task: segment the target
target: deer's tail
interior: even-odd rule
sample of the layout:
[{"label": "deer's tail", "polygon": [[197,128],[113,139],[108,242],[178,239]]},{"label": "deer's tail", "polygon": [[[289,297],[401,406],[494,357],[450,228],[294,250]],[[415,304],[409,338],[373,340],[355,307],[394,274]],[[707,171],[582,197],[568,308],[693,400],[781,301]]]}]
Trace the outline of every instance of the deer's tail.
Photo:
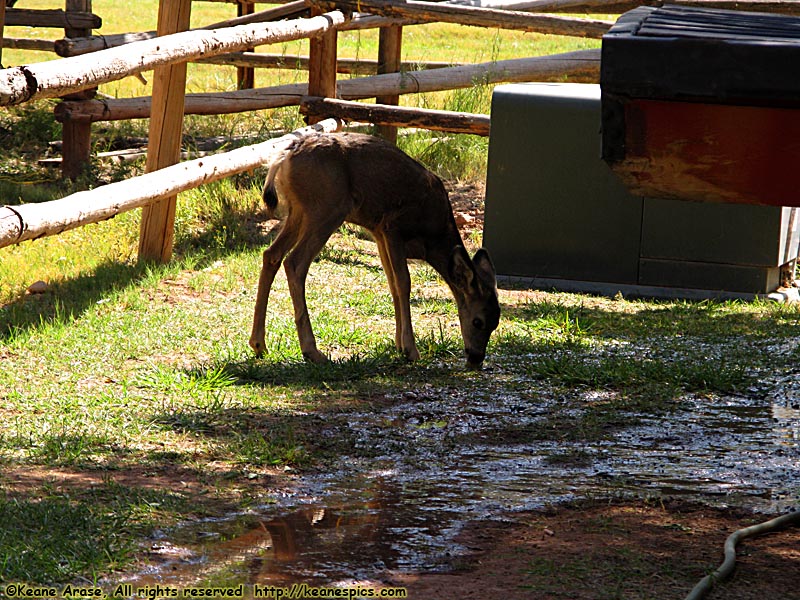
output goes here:
[{"label": "deer's tail", "polygon": [[284,152],[270,165],[265,182],[262,195],[265,204],[271,216],[275,214],[278,207],[279,201],[275,185],[275,177],[283,161],[286,157],[288,153]]},{"label": "deer's tail", "polygon": [[263,189],[262,197],[271,218],[282,218],[281,210],[279,206],[280,201],[275,184],[275,180],[276,176],[284,162],[289,158],[302,141],[302,138],[295,140],[285,149],[281,151],[269,167]]}]

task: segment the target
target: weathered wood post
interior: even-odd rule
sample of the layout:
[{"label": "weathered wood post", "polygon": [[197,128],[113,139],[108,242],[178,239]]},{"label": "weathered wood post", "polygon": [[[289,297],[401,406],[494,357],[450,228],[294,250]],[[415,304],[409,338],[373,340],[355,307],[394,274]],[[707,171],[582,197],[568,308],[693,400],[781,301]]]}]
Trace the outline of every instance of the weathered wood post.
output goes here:
[{"label": "weathered wood post", "polygon": [[[77,118],[65,120],[62,125],[62,162],[61,167],[62,177],[74,180],[85,171],[90,162],[91,156],[91,120]],[[92,0],[66,0],[65,11],[68,20],[71,12],[83,12],[92,13]],[[93,98],[98,88],[94,87],[62,97],[66,100],[88,100]],[[65,32],[65,38],[81,38],[91,36],[92,29],[66,27]]]},{"label": "weathered wood post", "polygon": [[[146,172],[151,172],[179,162],[181,148],[186,76],[186,62],[181,62],[154,68],[153,80],[152,107],[150,116],[148,150],[146,164]],[[167,262],[171,257],[174,232],[174,223],[177,195],[153,203],[143,208],[140,230],[139,260]],[[187,30],[190,25],[191,0],[160,0],[157,29],[158,37]]]},{"label": "weathered wood post", "polygon": [[[337,31],[334,27],[320,36],[310,38],[308,95],[336,98],[337,54]],[[308,124],[318,123],[323,117],[308,116]],[[316,7],[312,7],[311,16],[323,15],[323,11]]]},{"label": "weathered wood post", "polygon": [[[253,89],[255,84],[254,78],[255,70],[253,67],[237,67],[237,89]],[[255,2],[239,2],[237,5],[237,17],[247,16],[255,13]],[[246,52],[253,52],[254,48],[246,48]]]},{"label": "weathered wood post", "polygon": [[[379,74],[399,72],[401,67],[402,39],[402,26],[380,27],[379,37],[378,62],[377,73]],[[376,125],[376,133],[393,143],[397,141],[397,128],[389,125]],[[378,96],[375,101],[380,104],[399,105],[399,95]]]},{"label": "weathered wood post", "polygon": [[1,0],[0,3],[0,68],[2,68],[2,58],[3,38],[5,18],[5,13],[6,7],[5,0]]}]

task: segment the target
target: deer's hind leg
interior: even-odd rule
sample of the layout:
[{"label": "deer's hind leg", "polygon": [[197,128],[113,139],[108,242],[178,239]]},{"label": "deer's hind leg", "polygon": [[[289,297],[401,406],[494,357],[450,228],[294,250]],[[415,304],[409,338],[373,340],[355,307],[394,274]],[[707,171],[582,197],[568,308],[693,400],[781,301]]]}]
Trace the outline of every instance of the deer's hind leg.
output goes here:
[{"label": "deer's hind leg", "polygon": [[[342,209],[323,215],[306,215],[300,235],[294,248],[284,261],[284,266],[294,310],[296,325],[301,351],[306,360],[316,363],[325,362],[328,358],[318,349],[309,317],[305,293],[305,287],[308,271],[312,262],[322,249],[332,234],[344,223],[347,212]],[[342,203],[331,203],[330,207],[337,206],[347,207]]]},{"label": "deer's hind leg", "polygon": [[266,348],[265,343],[265,323],[268,300],[274,278],[286,254],[296,245],[300,232],[300,221],[290,214],[284,222],[278,235],[271,245],[264,251],[257,292],[253,323],[249,344],[258,357],[262,356]]}]

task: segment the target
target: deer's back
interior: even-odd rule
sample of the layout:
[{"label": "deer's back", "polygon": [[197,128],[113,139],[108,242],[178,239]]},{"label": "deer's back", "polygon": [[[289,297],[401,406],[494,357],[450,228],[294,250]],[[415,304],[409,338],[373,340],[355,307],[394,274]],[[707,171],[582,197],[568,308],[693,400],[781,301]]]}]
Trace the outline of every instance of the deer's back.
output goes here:
[{"label": "deer's back", "polygon": [[296,196],[311,199],[323,207],[329,198],[349,203],[347,220],[371,230],[381,227],[397,229],[406,239],[431,236],[446,236],[456,229],[447,193],[440,179],[416,161],[388,142],[376,137],[353,133],[335,133],[303,138],[294,148],[291,155],[290,175],[291,185]]}]

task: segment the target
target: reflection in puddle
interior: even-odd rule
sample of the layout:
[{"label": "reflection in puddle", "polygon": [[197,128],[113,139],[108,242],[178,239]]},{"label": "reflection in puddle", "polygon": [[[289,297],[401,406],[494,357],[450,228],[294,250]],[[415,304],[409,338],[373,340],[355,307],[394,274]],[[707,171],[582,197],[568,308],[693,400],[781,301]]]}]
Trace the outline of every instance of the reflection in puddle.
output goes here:
[{"label": "reflection in puddle", "polygon": [[[374,580],[376,573],[420,568],[421,563],[430,567],[437,554],[448,559],[453,549],[452,532],[445,525],[458,517],[455,511],[445,517],[440,511],[431,511],[429,506],[406,502],[395,479],[383,475],[340,482],[355,497],[369,496],[371,500],[338,506],[331,503],[324,507],[306,499],[310,503],[294,510],[266,508],[261,512],[187,525],[168,533],[169,542],[155,542],[151,550],[152,566],[147,572],[123,579],[137,587],[159,584],[176,586],[217,585],[234,585],[240,583],[255,583],[287,586],[298,581],[318,586],[338,582],[345,584]],[[332,486],[327,499],[334,501],[340,492]]]},{"label": "reflection in puddle", "polygon": [[638,424],[597,442],[535,441],[492,443],[480,433],[539,424],[558,401],[547,388],[526,391],[525,397],[468,397],[456,391],[431,389],[409,401],[405,399],[379,413],[352,414],[349,424],[361,447],[370,448],[372,458],[344,458],[337,472],[296,478],[294,490],[273,504],[226,519],[191,523],[163,533],[153,544],[151,569],[124,580],[135,585],[216,585],[309,583],[315,585],[379,585],[401,572],[445,569],[455,555],[469,550],[453,545],[456,534],[474,519],[500,518],[507,513],[580,498],[618,496],[678,496],[720,506],[733,505],[764,512],[784,511],[800,502],[800,387],[792,377],[774,388],[782,390],[760,398],[685,398],[684,408],[666,416],[642,416]]}]

